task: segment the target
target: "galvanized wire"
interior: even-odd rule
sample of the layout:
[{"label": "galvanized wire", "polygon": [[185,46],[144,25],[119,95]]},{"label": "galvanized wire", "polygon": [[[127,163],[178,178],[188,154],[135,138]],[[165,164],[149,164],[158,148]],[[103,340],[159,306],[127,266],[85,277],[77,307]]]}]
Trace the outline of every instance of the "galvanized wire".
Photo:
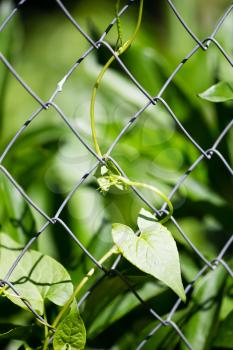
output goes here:
[{"label": "galvanized wire", "polygon": [[[195,350],[191,345],[180,328],[173,320],[173,316],[181,303],[181,299],[177,299],[167,317],[163,318],[143,300],[136,290],[122,273],[117,268],[122,256],[117,257],[110,269],[106,269],[87,249],[78,238],[78,232],[74,233],[67,224],[60,216],[69,201],[100,164],[105,164],[106,157],[113,162],[120,172],[122,176],[127,177],[117,160],[111,157],[112,151],[129,130],[137,121],[142,113],[152,105],[156,108],[158,104],[162,105],[166,110],[177,126],[187,139],[187,142],[191,142],[200,154],[183,175],[178,180],[168,196],[171,201],[177,191],[199,164],[205,161],[210,162],[215,156],[224,166],[229,175],[233,177],[233,170],[218,147],[233,125],[233,119],[225,127],[210,148],[205,150],[191,135],[180,121],[178,117],[163,97],[164,93],[170,84],[183,67],[188,62],[195,56],[200,49],[206,53],[211,45],[215,45],[221,56],[232,66],[233,60],[216,39],[217,33],[233,9],[233,5],[226,9],[211,33],[201,40],[197,36],[187,24],[181,14],[171,0],[167,0],[167,4],[177,17],[184,29],[194,42],[194,47],[177,66],[167,79],[155,96],[151,96],[141,85],[105,39],[108,33],[116,23],[117,18],[113,19],[99,39],[95,41],[86,33],[61,0],[54,0],[64,15],[73,25],[76,30],[86,39],[90,46],[74,63],[60,80],[49,98],[45,102],[32,90],[3,54],[0,54],[1,61],[15,78],[39,105],[16,133],[0,156],[0,171],[12,184],[28,204],[36,210],[44,219],[44,223],[41,228],[27,243],[7,273],[4,279],[0,281],[0,286],[8,286],[16,295],[20,297],[16,287],[10,282],[10,277],[24,255],[39,236],[51,225],[60,225],[64,230],[64,235],[66,232],[102,273],[102,274],[86,292],[78,302],[79,307],[88,298],[96,287],[102,283],[105,279],[114,274],[118,276],[143,306],[148,313],[153,316],[156,322],[156,326],[151,328],[150,332],[138,346],[137,350],[142,349],[149,339],[156,334],[161,327],[171,327],[177,333],[188,349]],[[79,66],[94,50],[98,50],[102,46],[106,47],[115,58],[124,72],[142,94],[148,101],[129,120],[109,147],[104,158],[101,158],[83,138],[79,132],[55,101],[59,93],[61,93],[66,82],[73,73]],[[52,217],[39,207],[17,182],[3,164],[4,160],[17,140],[29,125],[36,119],[40,117],[42,111],[46,111],[53,108],[77,139],[96,160],[95,164],[85,173],[68,194],[56,212]],[[209,270],[214,270],[221,264],[232,279],[233,271],[224,258],[233,242],[233,234],[224,245],[216,258],[210,261],[202,253],[193,243],[173,216],[169,219],[176,227],[189,246],[201,261],[202,267],[195,277],[185,288],[186,295],[190,292],[197,281]],[[167,204],[165,203],[159,208],[154,207],[144,195],[132,186],[132,189],[137,197],[153,211],[156,216],[162,216],[166,211]],[[23,11],[23,6],[28,0],[21,0],[8,16],[4,19],[0,27],[1,33],[17,13],[19,9]],[[46,322],[30,305],[26,300],[22,299],[23,302],[35,316],[40,321]],[[119,12],[118,16],[123,16],[130,6],[138,1],[130,0]]]}]

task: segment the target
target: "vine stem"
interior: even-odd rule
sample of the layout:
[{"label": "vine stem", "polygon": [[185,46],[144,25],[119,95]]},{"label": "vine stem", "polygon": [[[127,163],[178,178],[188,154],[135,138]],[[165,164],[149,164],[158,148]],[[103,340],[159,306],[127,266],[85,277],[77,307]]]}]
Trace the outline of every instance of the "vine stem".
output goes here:
[{"label": "vine stem", "polygon": [[[58,324],[63,316],[66,312],[73,301],[78,294],[84,286],[88,281],[89,279],[94,273],[96,269],[92,267],[86,275],[77,286],[74,291],[73,293],[65,304],[60,311],[54,321],[52,325],[55,328]],[[114,245],[98,262],[101,265],[103,263],[112,256],[112,255],[117,253],[118,251],[117,247]],[[45,350],[47,348],[43,349]]]},{"label": "vine stem", "polygon": [[[121,46],[122,46],[123,41],[122,36],[121,20],[118,13],[119,12],[120,2],[122,0],[117,0],[115,7],[115,12],[117,20],[116,25],[117,23],[118,38],[116,44],[116,48]],[[119,43],[119,46],[118,45]]]},{"label": "vine stem", "polygon": [[119,182],[129,186],[133,186],[139,188],[145,188],[150,190],[160,197],[167,203],[169,210],[169,212],[167,216],[161,220],[159,222],[162,224],[168,221],[172,215],[173,213],[173,206],[170,200],[165,194],[155,187],[151,185],[143,183],[131,181],[131,180],[119,175],[113,175],[109,176],[110,181],[112,181],[113,179],[113,183],[114,185],[114,179],[118,180],[118,184]]},{"label": "vine stem", "polygon": [[[49,331],[47,325],[43,326],[46,328],[44,328],[45,334],[45,341],[43,347],[43,349],[41,350],[46,350],[48,345],[49,337],[48,339]],[[44,317],[47,323],[47,319],[46,312],[44,309]]]},{"label": "vine stem", "polygon": [[[107,62],[102,69],[98,76],[92,92],[90,108],[91,129],[94,146],[97,154],[101,157],[102,157],[102,155],[97,139],[95,121],[95,107],[96,97],[97,91],[102,80],[104,75],[111,64],[115,59],[115,56],[112,56]],[[139,10],[137,22],[135,29],[131,37],[116,51],[116,55],[119,56],[123,53],[130,47],[136,36],[139,30],[141,24],[143,9],[143,0],[140,0]]]}]

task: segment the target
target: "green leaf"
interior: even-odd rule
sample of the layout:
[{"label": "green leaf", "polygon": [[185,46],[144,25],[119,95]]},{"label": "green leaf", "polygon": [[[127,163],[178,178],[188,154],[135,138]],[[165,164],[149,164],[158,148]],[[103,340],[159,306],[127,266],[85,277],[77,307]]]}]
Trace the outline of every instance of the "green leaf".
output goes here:
[{"label": "green leaf", "polygon": [[113,224],[112,234],[114,242],[125,258],[138,268],[143,271],[150,274],[164,283],[168,286],[184,301],[186,300],[184,289],[182,284],[180,268],[179,257],[175,241],[167,228],[157,222],[153,222],[140,218],[138,220],[138,225],[141,232],[140,237],[136,236],[132,229],[125,225],[121,224]]},{"label": "green leaf", "polygon": [[28,204],[15,188],[3,174],[0,174],[0,196],[1,200],[0,211],[0,216],[1,230],[6,232],[15,240],[24,244],[28,239],[30,237],[36,233],[36,223],[34,218],[30,207]]},{"label": "green leaf", "polygon": [[[214,334],[216,322],[219,314],[219,311],[222,299],[223,290],[227,276],[226,272],[222,266],[218,266],[215,270],[211,271],[203,278],[197,284],[194,291],[190,307],[192,307],[191,311],[192,315],[188,322],[187,322],[182,330],[185,336],[188,340],[191,346],[196,350],[203,350],[208,349],[209,343]],[[186,346],[182,342],[181,346],[181,350],[185,350]]]},{"label": "green leaf", "polygon": [[80,350],[84,349],[86,341],[86,332],[84,324],[77,307],[76,302],[72,306],[70,312],[61,322],[58,326],[55,333],[53,342],[54,350]]},{"label": "green leaf", "polygon": [[231,100],[233,99],[233,86],[232,82],[229,82],[224,81],[217,83],[218,84],[212,86],[208,89],[202,93],[198,94],[200,95],[197,95],[204,99],[213,102],[222,102],[226,101]]},{"label": "green leaf", "polygon": [[146,231],[151,228],[151,224],[152,226],[156,220],[155,216],[148,211],[142,208],[140,211],[137,221],[137,224],[141,232]]},{"label": "green leaf", "polygon": [[214,341],[214,346],[221,348],[233,349],[233,310],[225,319],[220,325],[217,335]]},{"label": "green leaf", "polygon": [[[220,315],[219,317],[221,322],[222,321],[232,312],[233,312],[233,296],[232,292],[233,288],[233,280],[231,276],[229,275],[225,284],[225,291],[223,299],[221,306]],[[231,266],[232,266],[231,260],[230,262],[228,259],[228,265]]]},{"label": "green leaf", "polygon": [[[69,274],[63,266],[51,257],[42,254],[31,249],[30,251],[26,252],[11,275],[10,280],[14,285],[21,298],[25,298],[36,311],[40,314],[44,314],[44,303],[45,299],[48,299],[55,304],[60,306],[64,305],[71,295],[73,291],[73,286]],[[1,232],[0,237],[0,278],[4,279],[5,276],[21,251],[22,247],[7,235]],[[10,289],[4,289],[3,287],[4,295],[9,298],[12,302],[25,309],[27,308],[20,298]]]}]

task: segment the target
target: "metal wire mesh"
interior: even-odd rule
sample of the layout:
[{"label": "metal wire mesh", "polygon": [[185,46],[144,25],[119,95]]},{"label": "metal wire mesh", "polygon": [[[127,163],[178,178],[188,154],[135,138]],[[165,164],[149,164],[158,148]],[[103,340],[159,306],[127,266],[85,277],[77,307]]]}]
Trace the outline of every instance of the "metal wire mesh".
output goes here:
[{"label": "metal wire mesh", "polygon": [[[47,101],[43,101],[27,84],[5,57],[1,54],[1,61],[24,88],[38,104],[39,106],[19,129],[0,156],[0,169],[2,173],[12,184],[26,201],[45,219],[45,223],[41,228],[28,242],[6,275],[4,279],[0,281],[0,286],[8,286],[15,294],[20,296],[16,288],[10,281],[11,275],[21,259],[38,237],[51,225],[61,225],[67,233],[103,274],[84,295],[79,302],[79,306],[87,299],[92,292],[104,279],[113,274],[119,276],[129,289],[146,309],[158,322],[145,338],[138,346],[137,350],[142,349],[151,336],[155,337],[160,327],[172,327],[182,340],[188,349],[194,350],[178,325],[173,321],[173,317],[181,302],[181,298],[177,300],[167,317],[163,318],[141,298],[137,291],[117,268],[121,258],[119,255],[109,270],[104,268],[80,241],[60,216],[70,199],[79,189],[86,180],[95,170],[99,164],[105,164],[105,158],[101,158],[82,137],[79,132],[71,123],[63,111],[55,102],[56,98],[71,75],[93,50],[97,50],[102,46],[106,47],[112,55],[114,55],[121,68],[141,93],[147,98],[148,102],[134,114],[109,147],[106,155],[115,165],[123,176],[127,176],[116,160],[111,157],[111,153],[126,133],[137,121],[140,116],[149,106],[154,105],[154,109],[159,104],[165,108],[180,130],[195,147],[199,151],[200,155],[180,178],[168,196],[171,200],[180,187],[199,164],[206,161],[210,163],[214,156],[225,166],[229,176],[233,176],[233,170],[218,148],[220,143],[229,131],[233,124],[233,120],[224,128],[212,146],[208,149],[203,149],[193,138],[183,125],[162,96],[179,71],[201,50],[207,52],[210,45],[215,45],[221,56],[232,66],[233,62],[230,56],[215,38],[217,33],[232,10],[233,4],[226,10],[210,34],[201,40],[193,33],[171,0],[167,0],[168,5],[182,25],[184,30],[188,33],[195,43],[193,48],[178,65],[155,96],[151,96],[140,84],[130,72],[121,59],[105,40],[108,33],[115,24],[117,19],[113,19],[101,36],[98,41],[94,41],[83,29],[60,0],[54,0],[66,17],[90,44],[89,48],[69,69],[66,75],[60,80],[51,96]],[[53,108],[70,130],[96,160],[94,166],[84,174],[64,200],[53,217],[48,216],[44,210],[38,206],[17,182],[3,163],[5,158],[18,138],[35,119],[40,117],[40,112]],[[173,216],[170,219],[177,228],[185,240],[201,261],[203,266],[196,276],[185,288],[186,295],[190,292],[194,284],[209,270],[214,270],[221,264],[232,278],[233,272],[228,264],[224,259],[226,253],[233,242],[233,234],[222,248],[216,258],[209,261],[195,246]],[[162,216],[166,211],[166,203],[160,208],[155,208],[136,188],[132,187],[135,194],[158,216]],[[27,0],[21,0],[11,13],[3,22],[0,27],[0,31],[4,30],[12,19]],[[123,15],[136,0],[131,0],[119,11],[119,16]],[[44,320],[30,305],[27,301],[23,299],[24,303],[38,319]]]}]

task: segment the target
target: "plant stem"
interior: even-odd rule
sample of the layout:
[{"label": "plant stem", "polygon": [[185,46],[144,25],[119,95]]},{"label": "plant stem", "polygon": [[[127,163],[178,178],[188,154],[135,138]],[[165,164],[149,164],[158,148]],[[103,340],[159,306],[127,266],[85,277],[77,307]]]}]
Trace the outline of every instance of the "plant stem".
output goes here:
[{"label": "plant stem", "polygon": [[[111,64],[115,59],[115,56],[112,56],[107,62],[102,69],[98,76],[92,92],[90,108],[91,129],[94,146],[97,154],[101,157],[102,157],[102,155],[97,139],[95,121],[95,104],[97,91],[105,73]],[[139,30],[141,24],[143,8],[143,0],[140,0],[138,19],[137,22],[136,27],[131,37],[116,51],[116,55],[119,56],[123,53],[130,47],[136,36]]]},{"label": "plant stem", "polygon": [[119,44],[119,47],[122,46],[123,41],[122,37],[122,33],[121,20],[118,13],[119,11],[120,4],[120,0],[117,0],[116,3],[115,8],[115,12],[117,20],[116,24],[117,26],[118,36],[116,44],[116,50],[118,46]]},{"label": "plant stem", "polygon": [[151,185],[145,184],[146,183],[135,182],[123,177],[124,176],[112,175],[110,176],[111,180],[113,178],[117,179],[122,183],[130,186],[134,186],[140,188],[144,188],[148,189],[152,191],[157,195],[163,199],[167,204],[169,208],[169,214],[159,222],[162,224],[166,222],[167,222],[172,215],[173,213],[173,206],[170,200],[165,194],[155,187]]},{"label": "plant stem", "polygon": [[[44,327],[45,335],[45,339],[44,343],[43,348],[42,350],[46,350],[48,346],[49,339],[48,334],[49,336],[49,331],[47,326],[46,324],[44,325],[45,329]],[[46,311],[44,311],[44,318],[46,321],[47,323]]]},{"label": "plant stem", "polygon": [[[55,328],[58,324],[60,321],[62,317],[66,312],[73,301],[77,295],[84,286],[88,281],[90,277],[94,274],[95,270],[95,268],[93,268],[89,270],[89,271],[86,275],[77,286],[74,291],[73,293],[66,303],[62,308],[55,319],[52,325]],[[100,265],[108,259],[114,254],[118,252],[118,250],[116,246],[114,245],[98,262]]]},{"label": "plant stem", "polygon": [[95,149],[97,154],[101,157],[102,157],[102,152],[101,154],[100,148],[98,144],[96,132],[95,119],[95,105],[97,90],[102,79],[105,73],[111,64],[115,59],[115,56],[112,56],[105,65],[99,74],[95,84],[92,92],[90,108],[91,124],[92,137]]}]

